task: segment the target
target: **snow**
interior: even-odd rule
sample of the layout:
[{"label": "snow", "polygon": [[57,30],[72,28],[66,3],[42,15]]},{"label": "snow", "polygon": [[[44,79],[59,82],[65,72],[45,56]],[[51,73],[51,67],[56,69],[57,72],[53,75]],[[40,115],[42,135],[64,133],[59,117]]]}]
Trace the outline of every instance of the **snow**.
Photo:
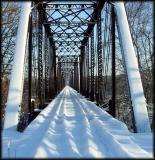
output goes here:
[{"label": "snow", "polygon": [[125,9],[124,4],[123,2],[115,2],[114,5],[115,8],[118,25],[119,34],[121,43],[122,54],[124,59],[124,62],[128,79],[131,97],[132,105],[134,114],[136,129],[137,127],[137,132],[151,132],[151,131],[147,109],[146,98],[145,100],[143,89],[137,60],[133,45],[127,18]]},{"label": "snow", "polygon": [[37,109],[34,109],[35,112],[39,112],[43,110],[41,109],[35,108]]},{"label": "snow", "polygon": [[74,90],[67,85],[56,98],[33,120],[23,133],[21,133],[11,130],[4,130],[2,135],[2,156],[5,158],[11,157],[22,158],[61,158],[61,157],[65,158],[69,157],[80,158],[80,157],[87,158],[117,158],[122,157],[129,158],[127,157],[141,158],[139,157],[152,158],[153,156],[153,140],[151,133],[131,133],[125,124],[115,119],[105,111],[98,107],[93,103],[89,101],[82,96]]}]

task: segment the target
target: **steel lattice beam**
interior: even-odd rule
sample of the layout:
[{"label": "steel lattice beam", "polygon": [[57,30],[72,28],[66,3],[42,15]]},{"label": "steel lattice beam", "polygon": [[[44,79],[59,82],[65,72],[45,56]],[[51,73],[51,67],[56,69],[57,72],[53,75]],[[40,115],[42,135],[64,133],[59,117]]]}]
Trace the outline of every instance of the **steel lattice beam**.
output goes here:
[{"label": "steel lattice beam", "polygon": [[49,97],[49,45],[48,38],[45,32],[45,98],[48,99]]},{"label": "steel lattice beam", "polygon": [[94,67],[95,63],[94,48],[94,32],[92,32],[91,35],[91,66],[90,70],[91,76],[91,87],[90,96],[90,100],[92,100],[93,102],[94,98]]},{"label": "steel lattice beam", "polygon": [[84,64],[84,47],[81,48],[80,61],[80,93],[83,93],[83,82],[84,78],[82,77],[84,77],[83,72],[84,74],[83,70]]},{"label": "steel lattice beam", "polygon": [[87,81],[86,79],[87,83],[86,94],[86,97],[89,97],[89,91],[90,83],[90,79],[89,66],[89,42],[88,40],[86,47],[86,53],[85,51],[86,55],[86,59],[87,73]]},{"label": "steel lattice beam", "polygon": [[74,63],[74,87],[78,92],[78,74],[79,76],[78,71],[78,63]]},{"label": "steel lattice beam", "polygon": [[97,94],[98,98],[98,101],[99,103],[102,102],[103,98],[102,92],[103,86],[102,69],[103,71],[102,59],[103,61],[102,56],[102,38],[101,23],[101,13],[99,13],[98,18],[97,28],[98,34],[97,33],[98,37],[98,44],[97,48],[98,54],[98,96]]},{"label": "steel lattice beam", "polygon": [[38,96],[40,100],[40,104],[41,106],[44,102],[44,89],[43,74],[43,54],[42,49],[43,33],[42,29],[43,19],[43,13],[42,9],[38,6],[38,17],[39,15],[38,19],[39,18],[38,22],[39,20],[38,27]]}]

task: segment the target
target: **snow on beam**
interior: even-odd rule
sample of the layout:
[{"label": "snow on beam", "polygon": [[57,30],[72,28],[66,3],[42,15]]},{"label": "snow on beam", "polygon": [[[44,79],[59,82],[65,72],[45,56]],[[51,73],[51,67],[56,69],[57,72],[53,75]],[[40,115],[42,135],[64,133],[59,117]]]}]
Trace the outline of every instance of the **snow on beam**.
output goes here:
[{"label": "snow on beam", "polygon": [[29,16],[31,9],[31,2],[22,2],[22,6],[20,16],[18,30],[17,32],[16,45],[13,63],[12,74],[11,72],[11,77],[8,94],[7,102],[5,111],[4,130],[8,129],[10,130],[14,130],[15,132],[18,123],[18,119],[20,108],[22,98],[24,74],[24,61],[26,48],[26,44],[28,29]]},{"label": "snow on beam", "polygon": [[121,48],[123,52],[123,56],[126,70],[129,86],[131,97],[132,104],[135,121],[136,124],[135,124],[137,132],[149,132],[151,131],[150,126],[147,109],[146,98],[145,100],[143,89],[140,75],[139,71],[138,64],[132,41],[131,35],[129,27],[125,9],[124,4],[123,2],[115,2],[114,5],[115,8],[118,25],[119,33],[121,44]]}]

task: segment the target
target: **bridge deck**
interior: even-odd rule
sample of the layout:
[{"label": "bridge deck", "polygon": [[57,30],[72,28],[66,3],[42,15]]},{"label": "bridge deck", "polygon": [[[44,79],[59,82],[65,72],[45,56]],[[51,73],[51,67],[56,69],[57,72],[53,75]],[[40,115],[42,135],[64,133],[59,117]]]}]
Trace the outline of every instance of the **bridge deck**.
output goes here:
[{"label": "bridge deck", "polygon": [[[10,132],[9,131],[3,134],[3,158],[8,156],[13,157],[108,157],[106,158],[113,157],[152,157],[152,142],[153,142],[151,134],[144,133],[144,134],[140,133],[136,134],[129,132],[125,124],[113,118],[106,112],[101,109],[91,102],[87,100],[70,87],[65,87],[61,92],[37,117],[26,129],[24,133]],[[10,143],[10,139],[12,139]]]}]

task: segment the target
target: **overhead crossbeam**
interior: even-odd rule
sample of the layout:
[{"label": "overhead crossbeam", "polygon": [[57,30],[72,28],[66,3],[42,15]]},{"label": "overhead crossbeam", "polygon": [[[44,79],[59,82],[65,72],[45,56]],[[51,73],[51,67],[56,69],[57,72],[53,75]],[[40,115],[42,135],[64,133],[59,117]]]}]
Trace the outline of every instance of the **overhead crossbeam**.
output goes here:
[{"label": "overhead crossbeam", "polygon": [[[96,9],[95,7],[93,14],[92,12],[92,17],[90,21],[93,22],[97,22],[98,15],[101,11],[105,3],[105,1],[103,0],[104,1],[100,0],[96,2],[98,3],[97,4]],[[84,34],[84,37],[86,35],[90,35],[93,29],[95,24],[91,24],[93,25],[89,25],[87,29]],[[85,37],[82,42],[82,44],[84,44],[88,41],[88,37]]]},{"label": "overhead crossbeam", "polygon": [[[83,4],[91,4],[97,1],[98,0],[73,0],[68,2],[71,4],[75,4],[75,3],[80,5]],[[51,4],[49,3],[53,4],[66,4],[66,0],[49,0],[44,2],[44,3],[48,3]],[[60,2],[61,2],[62,3],[60,3]]]},{"label": "overhead crossbeam", "polygon": [[[91,25],[95,25],[96,21],[95,17],[93,13],[97,11],[95,9],[97,5],[97,1],[81,1],[80,3],[76,1],[71,1],[68,3],[64,3],[67,1],[45,1],[42,5],[43,8],[45,12],[47,19],[47,21],[43,24],[50,26],[50,29],[52,33],[53,41],[55,42],[56,48],[57,49],[56,53],[58,56],[67,54],[69,55],[76,54],[80,55],[80,47],[85,45],[80,43],[82,42],[84,38],[88,38],[89,36],[86,31],[89,27]],[[77,47],[77,50],[74,48]],[[72,46],[74,45],[75,47]]]}]

